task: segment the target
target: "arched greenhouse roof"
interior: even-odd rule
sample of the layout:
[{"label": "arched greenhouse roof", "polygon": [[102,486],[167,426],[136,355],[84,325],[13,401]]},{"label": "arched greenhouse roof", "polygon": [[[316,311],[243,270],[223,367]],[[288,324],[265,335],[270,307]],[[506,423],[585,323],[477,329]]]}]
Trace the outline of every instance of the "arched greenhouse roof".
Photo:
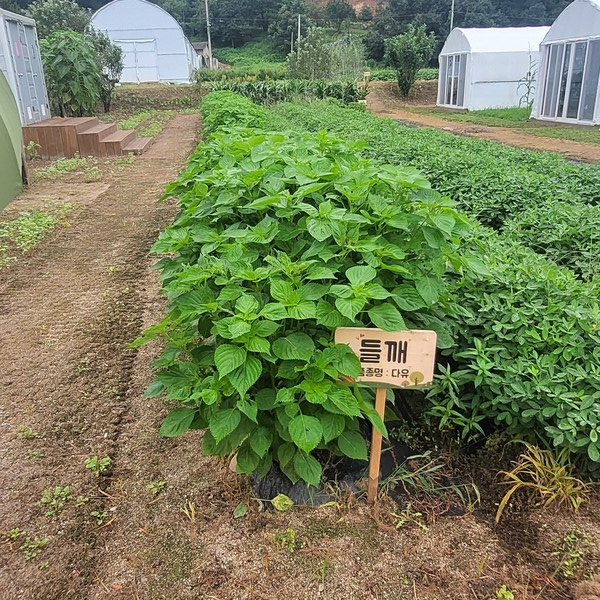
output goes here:
[{"label": "arched greenhouse roof", "polygon": [[576,0],[565,8],[557,18],[543,41],[545,43],[550,43],[562,41],[596,37],[600,37],[600,0]]},{"label": "arched greenhouse roof", "polygon": [[549,31],[551,27],[520,27],[516,28],[454,28],[448,37],[441,51],[441,55],[463,52],[476,53],[506,53],[538,51],[540,44]]}]

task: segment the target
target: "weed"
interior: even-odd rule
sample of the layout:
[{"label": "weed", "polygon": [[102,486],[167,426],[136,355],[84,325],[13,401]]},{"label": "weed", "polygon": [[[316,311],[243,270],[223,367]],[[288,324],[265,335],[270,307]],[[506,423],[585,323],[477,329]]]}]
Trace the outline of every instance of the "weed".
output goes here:
[{"label": "weed", "polygon": [[46,454],[42,451],[28,450],[26,456],[27,459],[44,458]]},{"label": "weed", "polygon": [[14,528],[9,532],[7,536],[10,541],[14,541],[24,534],[24,532],[17,527],[18,528]]},{"label": "weed", "polygon": [[18,438],[22,440],[33,439],[42,439],[45,437],[45,433],[36,431],[29,427],[23,426],[19,426],[17,434]]},{"label": "weed", "polygon": [[54,517],[63,509],[67,501],[71,499],[70,488],[69,486],[56,486],[54,489],[48,488],[43,491],[42,497],[38,504],[47,506],[48,510],[44,513],[46,517]]},{"label": "weed", "polygon": [[157,495],[163,490],[166,485],[166,481],[156,480],[145,485],[146,489],[150,490],[153,495]]},{"label": "weed", "polygon": [[45,548],[48,543],[48,538],[42,538],[36,537],[32,539],[30,536],[26,536],[26,537],[23,543],[20,547],[24,554],[25,560],[29,561],[34,558]]},{"label": "weed", "polygon": [[90,457],[85,460],[85,467],[99,477],[101,475],[108,469],[111,463],[111,459],[108,457],[104,457],[100,458],[96,455]]},{"label": "weed", "polygon": [[116,166],[118,170],[123,170],[128,167],[133,165],[135,163],[136,157],[133,153],[128,153],[128,154],[118,157],[115,162]]},{"label": "weed", "polygon": [[27,160],[30,161],[38,159],[40,156],[39,151],[41,148],[41,146],[31,139],[25,146],[25,152]]},{"label": "weed", "polygon": [[291,528],[287,528],[285,532],[275,536],[276,541],[279,547],[286,550],[292,554],[299,547],[296,537],[296,532]]},{"label": "weed", "polygon": [[572,475],[573,469],[570,459],[568,449],[564,448],[557,452],[552,450],[544,450],[525,442],[526,452],[522,453],[511,471],[501,471],[506,479],[501,483],[510,486],[500,503],[496,515],[496,523],[498,523],[505,508],[514,493],[518,490],[527,490],[539,498],[539,503],[545,507],[554,502],[559,504],[566,503],[575,510],[587,499],[588,491],[588,486],[581,480]]},{"label": "weed", "polygon": [[195,503],[191,501],[187,501],[184,506],[181,510],[184,513],[191,523],[196,523],[196,510]]},{"label": "weed", "polygon": [[77,497],[76,502],[76,506],[79,507],[80,507],[86,504],[89,500],[89,498],[84,496],[81,496],[81,495]]},{"label": "weed", "polygon": [[428,528],[423,519],[422,513],[412,510],[411,503],[408,503],[406,507],[398,514],[392,513],[392,516],[396,518],[397,520],[395,524],[396,529],[400,529],[407,525],[411,524],[416,525],[427,532]]},{"label": "weed", "polygon": [[45,181],[54,181],[59,178],[68,173],[79,171],[82,171],[87,164],[87,159],[79,157],[75,157],[71,158],[61,158],[53,162],[46,167],[34,170],[34,179]]},{"label": "weed", "polygon": [[38,566],[40,570],[44,570],[49,568],[49,561],[45,560],[47,561],[41,561]]},{"label": "weed", "polygon": [[0,223],[0,240],[4,239],[23,252],[34,248],[43,238],[46,234],[62,221],[62,220],[74,207],[70,204],[65,204],[50,212],[46,212],[37,210],[25,211],[20,212],[18,217],[10,221]]},{"label": "weed", "polygon": [[560,540],[556,542],[556,550],[550,555],[558,560],[558,565],[556,571],[565,579],[572,579],[590,575],[589,568],[585,568],[585,560],[589,550],[594,544],[587,534],[576,529],[572,529]]},{"label": "weed", "polygon": [[513,600],[516,598],[515,597],[512,591],[511,591],[503,584],[496,592],[496,599],[501,600]]},{"label": "weed", "polygon": [[108,515],[108,512],[104,511],[103,512],[97,511],[90,511],[90,516],[94,518],[96,522],[97,525],[100,526],[104,523]]}]

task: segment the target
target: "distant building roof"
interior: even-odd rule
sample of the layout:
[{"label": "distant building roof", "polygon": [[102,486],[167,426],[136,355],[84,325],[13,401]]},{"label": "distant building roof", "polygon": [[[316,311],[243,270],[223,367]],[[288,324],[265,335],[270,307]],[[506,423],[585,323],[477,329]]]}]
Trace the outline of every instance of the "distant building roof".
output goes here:
[{"label": "distant building roof", "polygon": [[198,51],[202,51],[208,48],[208,43],[206,42],[192,42],[192,45],[194,49],[198,52]]}]

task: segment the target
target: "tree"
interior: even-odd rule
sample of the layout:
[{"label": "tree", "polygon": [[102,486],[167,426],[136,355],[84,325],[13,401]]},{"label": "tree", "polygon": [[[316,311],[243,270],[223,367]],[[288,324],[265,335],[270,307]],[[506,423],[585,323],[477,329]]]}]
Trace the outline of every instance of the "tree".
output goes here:
[{"label": "tree", "polygon": [[40,49],[51,107],[54,114],[65,117],[82,116],[93,114],[100,97],[101,75],[94,47],[91,41],[83,35],[77,32],[64,30],[55,32],[40,41]]},{"label": "tree", "polygon": [[23,14],[23,11],[20,6],[15,3],[11,0],[0,0],[0,9],[8,10],[9,11],[18,14]]},{"label": "tree", "polygon": [[103,104],[104,112],[109,112],[115,87],[119,80],[123,70],[123,52],[120,47],[112,43],[109,37],[104,33],[90,28],[86,33],[86,37],[92,44],[96,52],[97,59],[99,64],[100,78],[100,99]]},{"label": "tree", "polygon": [[288,74],[290,78],[295,79],[322,80],[331,78],[332,61],[333,59],[331,45],[328,41],[323,28],[311,27],[308,31],[306,35],[302,37],[295,52],[290,53],[288,57]]},{"label": "tree", "polygon": [[374,16],[371,7],[365,4],[366,5],[363,5],[358,14],[358,16],[359,20],[364,21],[372,21]]},{"label": "tree", "polygon": [[308,15],[308,8],[305,0],[283,0],[279,9],[274,19],[269,26],[269,35],[279,50],[284,50],[290,47],[290,42],[293,34],[295,39],[298,25],[298,15],[301,15],[301,35],[305,34],[312,23]]},{"label": "tree", "polygon": [[325,14],[332,26],[336,27],[338,32],[341,30],[344,21],[356,19],[356,14],[354,10],[347,0],[329,0],[325,8]]},{"label": "tree", "polygon": [[418,70],[427,65],[432,56],[438,40],[432,32],[428,34],[424,25],[417,27],[411,24],[405,33],[390,39],[386,41],[386,55],[391,66],[396,69],[398,84],[401,93],[406,99],[415,81]]},{"label": "tree", "polygon": [[73,0],[36,0],[27,8],[27,14],[36,21],[36,26],[39,39],[45,38],[54,32],[62,30],[71,30],[79,33],[83,33],[89,24],[91,16],[91,11],[81,7]]}]

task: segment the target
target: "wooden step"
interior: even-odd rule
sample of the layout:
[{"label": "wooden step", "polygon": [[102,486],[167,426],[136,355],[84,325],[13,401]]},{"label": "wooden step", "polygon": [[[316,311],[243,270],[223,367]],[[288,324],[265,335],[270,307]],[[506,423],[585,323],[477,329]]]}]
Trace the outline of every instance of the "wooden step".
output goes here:
[{"label": "wooden step", "polygon": [[123,153],[132,153],[137,155],[141,154],[147,150],[153,142],[153,138],[149,137],[144,137],[140,138],[135,138],[130,142],[123,148]]},{"label": "wooden step", "polygon": [[113,123],[96,125],[77,134],[78,137],[79,153],[82,157],[91,156],[104,156],[103,149],[100,144],[101,140],[116,132],[116,125]]},{"label": "wooden step", "polygon": [[65,156],[70,158],[80,151],[77,138],[78,133],[95,126],[99,123],[97,117],[88,117],[66,118],[55,117],[23,128],[24,145],[26,145],[32,141],[39,146],[37,150],[41,157],[48,159],[53,159]]},{"label": "wooden step", "polygon": [[123,148],[135,138],[135,131],[131,130],[120,130],[100,140],[100,146],[103,156],[119,156],[123,154]]}]

